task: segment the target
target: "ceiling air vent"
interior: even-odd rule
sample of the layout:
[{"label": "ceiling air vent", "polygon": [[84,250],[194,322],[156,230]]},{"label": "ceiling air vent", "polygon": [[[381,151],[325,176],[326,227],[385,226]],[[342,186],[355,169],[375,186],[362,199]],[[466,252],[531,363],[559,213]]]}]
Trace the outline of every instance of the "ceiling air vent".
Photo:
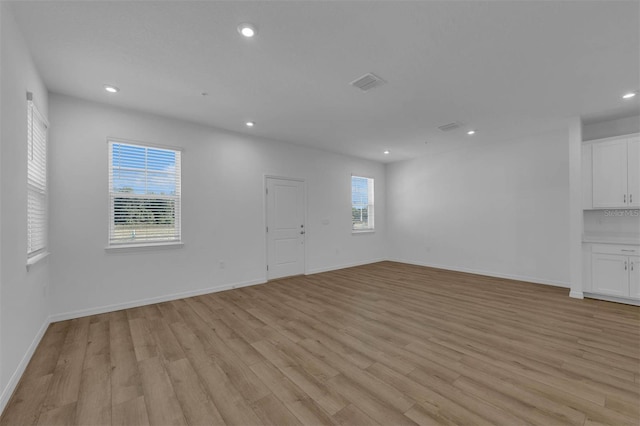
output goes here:
[{"label": "ceiling air vent", "polygon": [[458,128],[461,127],[461,123],[457,122],[453,122],[453,123],[446,124],[438,127],[438,129],[439,129],[444,132],[453,130]]},{"label": "ceiling air vent", "polygon": [[368,73],[349,83],[359,89],[365,92],[377,87],[386,83],[384,80],[372,73]]}]

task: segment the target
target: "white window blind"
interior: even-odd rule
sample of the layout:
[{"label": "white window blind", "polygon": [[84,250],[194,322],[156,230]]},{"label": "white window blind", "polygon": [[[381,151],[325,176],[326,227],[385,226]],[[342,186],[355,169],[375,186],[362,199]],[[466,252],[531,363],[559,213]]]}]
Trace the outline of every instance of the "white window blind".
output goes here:
[{"label": "white window blind", "polygon": [[369,178],[356,176],[352,176],[352,231],[369,231],[374,230],[374,178]]},{"label": "white window blind", "polygon": [[179,150],[119,142],[109,141],[109,189],[110,193],[109,232],[109,246],[121,245],[181,242],[181,154]]},{"label": "white window blind", "polygon": [[27,116],[27,257],[31,258],[45,252],[47,247],[47,224],[48,220],[47,207],[47,133],[48,125],[46,119],[39,113],[32,100],[29,92],[27,103],[28,107]]}]

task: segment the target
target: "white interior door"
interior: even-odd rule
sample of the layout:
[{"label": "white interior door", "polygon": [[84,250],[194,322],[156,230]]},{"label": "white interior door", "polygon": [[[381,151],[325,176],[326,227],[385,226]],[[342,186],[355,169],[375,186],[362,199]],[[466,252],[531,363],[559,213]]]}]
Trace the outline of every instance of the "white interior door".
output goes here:
[{"label": "white interior door", "polygon": [[304,182],[297,180],[292,180],[277,178],[267,178],[266,186],[267,208],[266,214],[267,222],[267,279],[273,279],[287,276],[303,274],[305,270],[305,235],[306,231],[304,218],[305,205]]}]

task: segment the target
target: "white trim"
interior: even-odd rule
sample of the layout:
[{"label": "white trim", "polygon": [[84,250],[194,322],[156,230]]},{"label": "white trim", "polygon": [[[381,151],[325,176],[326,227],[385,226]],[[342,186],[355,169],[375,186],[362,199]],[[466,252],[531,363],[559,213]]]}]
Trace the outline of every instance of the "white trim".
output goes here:
[{"label": "white trim", "polygon": [[585,292],[583,297],[594,299],[604,300],[606,301],[633,305],[640,306],[640,300],[628,298],[618,297]]},{"label": "white trim", "polygon": [[137,300],[129,302],[118,303],[62,313],[55,314],[50,317],[51,322],[56,322],[115,311],[175,300],[238,288],[266,283],[266,278],[251,280],[237,283],[224,285],[177,293]]},{"label": "white trim", "polygon": [[371,179],[375,180],[375,176],[370,176],[370,175],[354,173],[352,171],[351,176],[352,177],[359,177],[364,178]]},{"label": "white trim", "polygon": [[634,132],[636,133],[624,134],[620,135],[601,138],[595,139],[582,140],[582,145],[590,145],[603,142],[609,142],[616,141],[622,139],[626,139],[640,136],[640,133]]},{"label": "white trim", "polygon": [[356,262],[345,264],[321,268],[317,268],[309,270],[305,275],[310,275],[337,270],[353,267],[376,263],[386,261],[386,258],[379,258],[377,259],[373,259],[364,261]]},{"label": "white trim", "polygon": [[50,251],[45,251],[31,257],[28,257],[26,264],[26,268],[28,272],[33,266],[46,258],[50,255]]},{"label": "white trim", "polygon": [[580,299],[584,299],[584,293],[581,291],[571,290],[569,294],[570,297],[573,298]]},{"label": "white trim", "polygon": [[107,144],[112,142],[138,146],[139,147],[149,147],[159,149],[167,150],[178,151],[182,153],[184,152],[184,148],[175,146],[159,144],[123,138],[107,137]]},{"label": "white trim", "polygon": [[167,242],[165,243],[148,243],[126,244],[126,243],[115,245],[106,246],[104,249],[107,252],[123,252],[146,251],[183,248],[185,243],[181,242]]},{"label": "white trim", "polygon": [[14,392],[34,353],[51,322],[51,317],[46,318],[20,362],[11,376],[6,386],[0,395],[0,413],[2,413]]},{"label": "white trim", "polygon": [[584,215],[582,195],[582,122],[580,117],[573,117],[569,119],[568,128],[568,134],[567,145],[569,156],[569,163],[568,167],[569,175],[569,192],[568,196],[569,210],[569,233],[568,237],[569,249],[569,277],[571,290],[576,294],[583,292],[584,286],[582,272],[582,235],[584,228]]},{"label": "white trim", "polygon": [[370,229],[354,230],[352,229],[351,233],[353,234],[351,235],[362,234],[373,234],[377,231],[374,229]]},{"label": "white trim", "polygon": [[[288,177],[286,176],[277,175],[266,174],[264,175],[265,183],[268,178],[274,179],[294,181],[305,182],[305,178]],[[266,184],[265,187],[266,189]]]},{"label": "white trim", "polygon": [[528,282],[536,284],[541,284],[559,287],[570,288],[570,283],[565,281],[554,280],[518,275],[493,272],[468,268],[450,266],[450,265],[435,264],[426,262],[410,261],[399,259],[387,259],[390,261],[434,268],[479,275]]}]

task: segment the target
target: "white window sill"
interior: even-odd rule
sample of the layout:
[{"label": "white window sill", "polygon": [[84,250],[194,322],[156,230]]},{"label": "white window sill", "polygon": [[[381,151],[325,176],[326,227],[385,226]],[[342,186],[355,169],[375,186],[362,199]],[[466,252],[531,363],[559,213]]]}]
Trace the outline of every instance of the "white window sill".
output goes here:
[{"label": "white window sill", "polygon": [[362,230],[352,230],[352,235],[363,234],[371,234],[375,233],[375,229],[364,229]]},{"label": "white window sill", "polygon": [[34,256],[27,259],[26,268],[28,272],[33,266],[46,258],[50,255],[50,252],[46,251],[38,254]]},{"label": "white window sill", "polygon": [[105,252],[123,253],[130,252],[147,251],[151,251],[169,249],[176,249],[185,247],[183,242],[167,242],[165,243],[146,243],[128,244],[112,245],[105,247]]}]

